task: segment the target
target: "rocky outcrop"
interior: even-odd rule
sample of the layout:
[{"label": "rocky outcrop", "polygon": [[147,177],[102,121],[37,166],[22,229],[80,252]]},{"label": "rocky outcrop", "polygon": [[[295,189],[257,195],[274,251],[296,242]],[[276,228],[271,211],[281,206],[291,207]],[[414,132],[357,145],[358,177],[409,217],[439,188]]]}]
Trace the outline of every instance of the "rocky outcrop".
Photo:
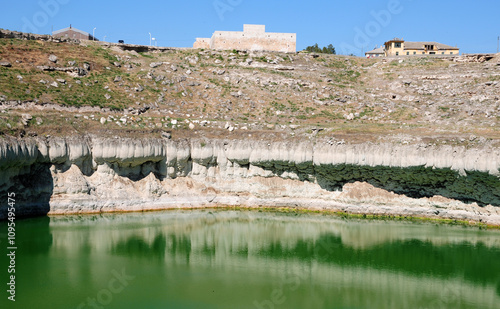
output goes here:
[{"label": "rocky outcrop", "polygon": [[[31,139],[25,140],[5,139],[0,142],[0,190],[3,196],[8,192],[16,192],[18,215],[121,211],[134,211],[183,207],[207,207],[221,205],[264,206],[298,206],[316,209],[329,209],[359,213],[394,214],[468,219],[500,225],[500,217],[495,206],[500,206],[500,151],[496,149],[467,149],[463,147],[415,145],[371,144],[334,144],[316,145],[311,142],[275,142],[244,140],[192,140],[99,138],[86,137],[77,139],[67,138]],[[0,215],[5,219],[7,206],[0,205]]]},{"label": "rocky outcrop", "polygon": [[73,42],[77,43],[80,41],[78,40],[67,38],[55,38],[50,35],[42,35],[38,34],[21,32],[17,31],[12,31],[4,29],[0,29],[0,38],[20,39],[25,40],[38,40],[42,41],[61,42]]}]

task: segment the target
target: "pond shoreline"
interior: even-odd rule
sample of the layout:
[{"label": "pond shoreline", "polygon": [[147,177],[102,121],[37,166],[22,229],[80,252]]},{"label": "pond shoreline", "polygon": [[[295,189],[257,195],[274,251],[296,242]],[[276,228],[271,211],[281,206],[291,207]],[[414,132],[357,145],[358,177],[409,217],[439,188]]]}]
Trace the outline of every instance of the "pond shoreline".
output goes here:
[{"label": "pond shoreline", "polygon": [[106,208],[82,203],[79,207],[74,205],[70,206],[66,203],[60,204],[47,214],[50,216],[108,214],[155,212],[174,210],[237,210],[286,213],[316,213],[351,218],[415,221],[420,222],[432,222],[495,229],[500,229],[500,216],[496,214],[468,211],[461,209],[445,209],[437,205],[432,207],[416,206],[373,205],[367,204],[355,205],[323,200],[275,199],[268,201],[257,199],[238,200],[233,197],[222,198],[218,197],[219,203],[195,201],[191,198],[182,198],[176,197],[168,205],[160,202],[144,203],[138,203],[133,206],[128,205],[123,207],[116,205],[112,207],[108,204]]}]

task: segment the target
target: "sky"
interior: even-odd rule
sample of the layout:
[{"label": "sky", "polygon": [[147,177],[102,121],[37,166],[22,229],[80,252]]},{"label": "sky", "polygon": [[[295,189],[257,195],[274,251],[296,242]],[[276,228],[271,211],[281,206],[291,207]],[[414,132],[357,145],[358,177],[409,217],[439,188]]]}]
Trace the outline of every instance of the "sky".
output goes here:
[{"label": "sky", "polygon": [[297,51],[317,43],[321,46],[333,45],[339,54],[354,54],[359,56],[395,37],[410,41],[434,41],[459,47],[462,53],[491,53],[497,51],[497,39],[500,35],[500,0],[459,1],[439,0],[346,0],[342,1],[292,0],[283,1],[245,0],[125,1],[107,0],[103,1],[49,0],[23,0],[19,1],[4,1],[0,15],[0,28],[42,34],[48,34],[71,25],[76,28],[95,35],[97,39],[112,42],[123,40],[127,43],[150,45],[150,36],[155,38],[157,46],[191,47],[197,37],[210,37],[214,31],[242,31],[244,24],[265,24],[267,32],[297,33]]}]

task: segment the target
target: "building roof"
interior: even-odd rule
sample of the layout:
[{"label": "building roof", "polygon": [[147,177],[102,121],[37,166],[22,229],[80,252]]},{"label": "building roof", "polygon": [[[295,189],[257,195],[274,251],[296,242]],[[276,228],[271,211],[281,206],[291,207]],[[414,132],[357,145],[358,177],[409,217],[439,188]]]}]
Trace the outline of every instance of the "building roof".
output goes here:
[{"label": "building roof", "polygon": [[365,54],[385,54],[385,50],[384,47],[378,47],[380,48],[375,48],[374,50],[366,52]]},{"label": "building roof", "polygon": [[407,50],[423,50],[425,49],[425,45],[434,45],[437,49],[438,50],[458,50],[459,48],[440,43],[436,42],[404,42],[404,49]]},{"label": "building roof", "polygon": [[400,38],[402,39],[398,38],[394,38],[385,43],[396,42],[404,42],[404,39]]},{"label": "building roof", "polygon": [[74,28],[70,26],[71,27],[69,27],[59,30],[52,32],[52,35],[54,35],[58,34],[63,33],[70,30],[76,32],[77,32],[83,35],[90,36],[90,34],[81,30]]}]

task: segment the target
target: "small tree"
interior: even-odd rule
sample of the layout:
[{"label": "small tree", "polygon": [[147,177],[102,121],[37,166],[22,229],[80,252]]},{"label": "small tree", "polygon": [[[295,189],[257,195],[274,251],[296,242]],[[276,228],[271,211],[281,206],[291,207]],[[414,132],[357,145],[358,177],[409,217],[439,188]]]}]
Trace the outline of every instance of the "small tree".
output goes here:
[{"label": "small tree", "polygon": [[328,54],[336,54],[336,51],[333,45],[331,44],[330,43],[327,47]]},{"label": "small tree", "polygon": [[314,53],[334,54],[336,54],[335,48],[334,48],[332,44],[330,44],[327,46],[322,48],[321,49],[317,43],[313,45],[306,47],[306,51]]}]

